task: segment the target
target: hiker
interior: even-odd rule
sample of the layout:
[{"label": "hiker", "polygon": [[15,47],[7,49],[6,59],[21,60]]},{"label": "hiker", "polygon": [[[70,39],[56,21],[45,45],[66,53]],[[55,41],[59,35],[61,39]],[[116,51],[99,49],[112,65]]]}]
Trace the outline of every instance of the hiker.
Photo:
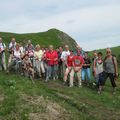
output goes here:
[{"label": "hiker", "polygon": [[10,40],[12,41],[9,43],[8,51],[9,53],[8,64],[8,66],[10,62],[11,64],[13,53],[14,49],[15,51],[16,43],[16,39],[14,37]]},{"label": "hiker", "polygon": [[53,79],[53,80],[57,79],[57,70],[58,60],[58,56],[57,52],[53,49],[53,45],[49,45],[49,49],[46,53],[47,69],[46,72],[46,80],[45,81],[47,82],[51,76]]},{"label": "hiker", "polygon": [[91,64],[91,60],[88,56],[88,53],[86,51],[84,54],[84,63],[82,69],[82,80],[84,83],[86,79],[86,82],[90,82],[91,78],[91,73],[90,68]]},{"label": "hiker", "polygon": [[98,83],[98,79],[96,75],[94,70],[97,68],[93,68],[97,66],[94,66],[94,62],[95,62],[97,58],[98,60],[98,54],[96,50],[94,51],[93,52],[92,65],[92,73],[94,77],[95,83],[93,84],[97,85]]},{"label": "hiker", "polygon": [[69,46],[68,45],[65,45],[65,49],[62,53],[61,55],[62,65],[62,66],[63,75],[66,69],[66,65],[67,57],[68,56],[70,55]]},{"label": "hiker", "polygon": [[7,72],[9,72],[9,70],[13,67],[15,67],[16,70],[21,69],[17,67],[21,64],[22,53],[21,55],[20,47],[19,43],[17,43],[15,48],[11,55],[11,61],[9,61],[8,66],[8,71]]},{"label": "hiker", "polygon": [[16,41],[14,37],[10,40],[12,41],[9,43],[9,47],[8,51],[11,55],[14,50],[16,46]]},{"label": "hiker", "polygon": [[78,82],[78,84],[79,88],[82,84],[81,75],[81,71],[84,61],[83,57],[79,54],[81,54],[81,51],[78,50],[77,52],[77,56],[76,54],[73,58],[72,64],[73,62],[73,67],[70,73],[70,87],[73,87],[74,76],[75,72],[77,74]]},{"label": "hiker", "polygon": [[25,51],[24,47],[21,41],[19,44],[20,46],[20,50],[23,57],[25,53]]},{"label": "hiker", "polygon": [[32,78],[33,80],[35,76],[35,70],[34,72],[33,66],[30,59],[29,60],[29,55],[27,54],[26,53],[22,62],[22,66],[23,72],[26,77],[30,77],[31,74]]},{"label": "hiker", "polygon": [[66,63],[67,68],[66,69],[64,75],[64,84],[65,86],[68,78],[68,74],[71,72],[73,64],[72,63],[74,54],[72,50],[70,50],[70,55],[68,55]]},{"label": "hiker", "polygon": [[112,49],[108,48],[106,50],[106,56],[104,60],[104,84],[107,79],[109,76],[110,82],[111,80],[112,89],[112,93],[115,94],[116,82],[115,81],[117,76],[118,78],[118,69],[116,57],[115,57],[111,54],[111,50]]},{"label": "hiker", "polygon": [[3,43],[1,36],[0,39],[0,70],[1,72],[3,68],[6,72],[6,62],[5,53],[6,47],[5,43]]},{"label": "hiker", "polygon": [[58,53],[58,75],[59,79],[61,79],[63,75],[62,62],[61,57],[63,50],[63,49],[60,45],[59,50],[57,53]]},{"label": "hiker", "polygon": [[38,72],[40,78],[42,75],[42,73],[44,77],[45,75],[45,70],[43,62],[42,58],[43,60],[43,57],[44,51],[40,49],[40,45],[38,45],[40,44],[36,45],[34,55],[34,60],[35,58],[34,63],[34,67],[35,67],[37,72]]},{"label": "hiker", "polygon": [[102,56],[103,55],[102,52],[98,52],[98,58],[94,60],[94,66],[93,64],[94,73],[94,77],[97,78],[98,82],[97,80],[98,93],[99,95],[102,91],[103,85],[104,75],[103,71],[104,71],[103,65],[103,61]]},{"label": "hiker", "polygon": [[31,40],[28,40],[28,42],[25,48],[25,54],[28,54],[30,60],[31,60],[33,66],[34,56],[34,47],[31,42]]}]

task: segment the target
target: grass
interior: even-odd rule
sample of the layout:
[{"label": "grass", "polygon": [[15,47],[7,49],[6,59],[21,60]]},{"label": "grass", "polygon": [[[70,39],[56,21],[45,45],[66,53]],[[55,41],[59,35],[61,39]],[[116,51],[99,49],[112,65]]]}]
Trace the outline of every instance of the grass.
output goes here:
[{"label": "grass", "polygon": [[[0,72],[0,109],[0,119],[3,120],[26,120],[30,119],[30,115],[34,113],[34,116],[31,116],[35,119],[49,119],[52,115],[55,112],[60,113],[53,119],[70,120],[119,120],[120,110],[119,112],[120,106],[120,98],[119,91],[120,93],[120,89],[119,85],[120,85],[119,79],[117,82],[118,86],[116,95],[112,95],[111,92],[111,86],[109,80],[108,81],[104,89],[104,91],[102,95],[98,95],[96,90],[97,89],[85,86],[84,85],[81,89],[76,86],[72,88],[68,88],[68,87],[62,85],[62,81],[54,81],[52,80],[48,83],[46,83],[42,80],[35,81],[35,85],[28,79],[21,76],[15,75],[14,74],[10,75],[6,75],[6,73],[2,72]],[[47,108],[52,102],[51,110],[48,113]],[[41,96],[43,100],[41,102]],[[55,109],[55,106],[59,106],[57,107]],[[47,115],[47,118],[44,117]]]},{"label": "grass", "polygon": [[66,44],[68,44],[71,48],[75,47],[76,43],[72,38],[63,32],[56,29],[51,29],[45,32],[32,33],[24,34],[9,33],[5,32],[0,32],[0,37],[2,37],[4,42],[4,44],[5,42],[7,46],[8,45],[12,37],[15,37],[17,42],[22,42],[24,46],[28,40],[31,40],[34,45],[39,44],[42,46],[40,47],[49,47],[47,46],[51,44],[55,46],[53,47],[57,47],[61,45],[62,46]]},{"label": "grass", "polygon": [[[57,120],[55,119],[62,120],[119,120],[120,114],[120,93],[120,79],[116,81],[117,83],[117,91],[115,95],[111,95],[111,85],[109,81],[109,79],[107,82],[105,86],[104,91],[101,95],[98,95],[96,89],[91,87],[92,86],[86,86],[84,85],[81,89],[76,86],[72,88],[68,88],[68,87],[61,85],[63,84],[62,80],[54,81],[52,80],[48,83],[46,83],[42,80],[36,80],[34,85],[28,78],[13,74],[7,74],[3,72],[0,72],[0,120]],[[5,33],[0,33],[0,36],[2,36],[5,43],[8,44],[10,39],[14,36],[18,42],[23,42],[29,39],[32,39],[33,44],[38,44],[47,46],[50,44],[54,44],[52,45],[56,46],[68,43],[70,44],[72,43],[67,41],[63,42],[64,40],[62,36],[62,40],[59,35],[61,35],[60,31],[54,29],[46,32],[40,33],[23,34]],[[117,56],[119,62],[119,55],[120,47],[115,47],[117,48],[112,48],[113,53]],[[103,52],[105,57],[105,50],[97,50]],[[75,42],[73,41],[72,41],[73,44]]]}]

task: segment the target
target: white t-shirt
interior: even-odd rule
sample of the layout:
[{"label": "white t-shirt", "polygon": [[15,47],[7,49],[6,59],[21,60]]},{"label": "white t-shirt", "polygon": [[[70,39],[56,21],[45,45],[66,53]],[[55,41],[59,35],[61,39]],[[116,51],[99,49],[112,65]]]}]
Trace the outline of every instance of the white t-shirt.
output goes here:
[{"label": "white t-shirt", "polygon": [[40,62],[42,58],[44,53],[42,50],[38,50],[40,51],[36,51],[35,50],[34,55],[37,60],[38,58]]},{"label": "white t-shirt", "polygon": [[14,49],[16,45],[16,41],[14,44],[11,42],[10,41],[9,48],[10,50],[13,46]]},{"label": "white t-shirt", "polygon": [[4,43],[0,43],[0,51],[3,51],[6,47]]},{"label": "white t-shirt", "polygon": [[70,55],[70,51],[63,51],[61,55],[61,60],[62,58],[65,62],[66,61],[68,56]]},{"label": "white t-shirt", "polygon": [[16,51],[18,50],[14,50],[14,54],[15,58],[20,58],[21,56],[21,54],[20,50]]}]

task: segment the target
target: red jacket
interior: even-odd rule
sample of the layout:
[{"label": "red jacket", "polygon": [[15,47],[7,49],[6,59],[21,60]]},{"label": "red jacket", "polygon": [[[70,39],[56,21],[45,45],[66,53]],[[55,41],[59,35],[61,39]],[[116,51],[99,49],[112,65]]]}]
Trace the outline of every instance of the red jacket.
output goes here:
[{"label": "red jacket", "polygon": [[54,65],[58,64],[58,56],[57,52],[53,50],[52,52],[48,51],[47,53],[46,51],[46,56],[47,64],[50,65]]}]

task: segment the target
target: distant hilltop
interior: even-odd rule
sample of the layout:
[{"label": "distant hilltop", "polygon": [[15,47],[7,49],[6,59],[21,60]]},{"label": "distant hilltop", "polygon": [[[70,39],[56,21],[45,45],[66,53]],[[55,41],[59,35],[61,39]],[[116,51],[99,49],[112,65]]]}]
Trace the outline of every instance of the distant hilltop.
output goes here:
[{"label": "distant hilltop", "polygon": [[51,29],[45,32],[31,33],[20,34],[5,32],[0,32],[0,37],[2,37],[4,42],[7,44],[9,43],[12,37],[15,37],[17,42],[21,42],[25,44],[28,41],[26,40],[31,40],[33,44],[39,44],[44,47],[46,47],[51,44],[55,46],[55,47],[62,46],[66,44],[68,44],[70,48],[75,48],[75,47],[77,44],[75,40],[65,33],[59,30],[55,29]]}]

